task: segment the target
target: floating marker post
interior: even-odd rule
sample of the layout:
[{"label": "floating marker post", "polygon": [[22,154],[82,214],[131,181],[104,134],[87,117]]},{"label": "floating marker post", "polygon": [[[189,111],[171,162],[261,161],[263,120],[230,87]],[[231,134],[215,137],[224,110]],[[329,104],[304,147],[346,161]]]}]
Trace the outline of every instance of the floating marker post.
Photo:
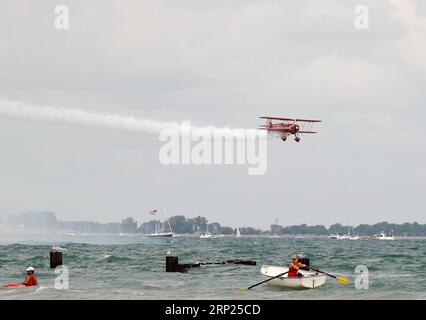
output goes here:
[{"label": "floating marker post", "polygon": [[245,259],[239,258],[235,259],[227,260],[226,263],[240,264],[245,265],[256,265],[256,261],[252,260]]},{"label": "floating marker post", "polygon": [[50,268],[55,268],[58,266],[62,265],[62,252],[59,251],[54,248],[53,248],[50,253]]},{"label": "floating marker post", "polygon": [[176,256],[168,256],[170,255],[166,256],[166,272],[178,272],[178,257]]},{"label": "floating marker post", "polygon": [[236,259],[228,260],[220,262],[201,262],[195,263],[179,264],[178,262],[178,258],[177,256],[173,256],[167,255],[166,258],[166,272],[187,272],[189,268],[199,267],[205,265],[216,265],[233,264],[252,265],[256,265],[256,261],[252,260],[238,258]]}]

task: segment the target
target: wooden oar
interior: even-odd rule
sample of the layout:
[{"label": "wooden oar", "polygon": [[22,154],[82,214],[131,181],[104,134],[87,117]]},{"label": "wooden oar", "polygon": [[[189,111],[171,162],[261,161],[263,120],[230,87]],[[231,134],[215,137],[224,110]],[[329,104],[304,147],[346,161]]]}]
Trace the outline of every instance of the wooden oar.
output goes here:
[{"label": "wooden oar", "polygon": [[259,285],[274,279],[282,276],[288,273],[290,271],[285,272],[280,274],[278,274],[278,275],[265,280],[255,284],[247,288],[239,288],[239,290],[243,291],[252,289],[253,288]]},{"label": "wooden oar", "polygon": [[345,284],[349,282],[350,281],[346,278],[341,276],[335,276],[324,272],[313,268],[309,267],[310,270],[314,270],[315,271],[329,276],[336,279],[339,283]]}]

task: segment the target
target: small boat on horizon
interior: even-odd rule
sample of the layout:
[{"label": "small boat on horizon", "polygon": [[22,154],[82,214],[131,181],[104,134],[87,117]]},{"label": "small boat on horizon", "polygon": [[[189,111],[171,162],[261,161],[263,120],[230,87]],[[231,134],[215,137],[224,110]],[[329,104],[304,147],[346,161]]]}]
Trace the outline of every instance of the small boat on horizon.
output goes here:
[{"label": "small boat on horizon", "polygon": [[275,227],[271,235],[271,238],[279,238],[280,236],[278,232],[278,219],[275,219]]},{"label": "small boat on horizon", "polygon": [[[164,231],[164,222],[160,222],[160,229],[158,223],[155,224],[155,232],[148,235],[148,236],[153,238],[164,237],[173,237],[174,235],[174,234],[171,228],[169,220],[166,218],[166,214],[163,212],[165,218],[168,224],[169,230],[171,231]],[[157,210],[154,210],[150,212],[155,212],[156,215]]]},{"label": "small boat on horizon", "polygon": [[154,232],[156,233],[152,233],[147,236],[151,237],[174,237],[174,233],[172,232]]},{"label": "small boat on horizon", "polygon": [[351,230],[352,228],[352,234],[351,234],[349,239],[352,240],[359,240],[360,238],[359,236],[355,234],[354,228],[352,226]]},{"label": "small boat on horizon", "polygon": [[205,233],[201,233],[200,235],[200,239],[208,239],[212,238],[212,234],[210,232],[209,234],[208,227],[208,223],[206,226],[206,231]]},{"label": "small boat on horizon", "polygon": [[374,236],[374,240],[395,240],[395,238],[393,234],[393,232],[391,232],[387,234],[384,233],[384,231],[380,231],[382,232],[380,233],[379,234]]},{"label": "small boat on horizon", "polygon": [[346,235],[342,233],[332,234],[329,237],[329,239],[345,240],[349,239],[350,240],[357,240],[361,238],[357,235],[356,236],[353,227],[352,229],[352,233],[350,228],[349,227],[348,234]]},{"label": "small boat on horizon", "polygon": [[329,237],[329,239],[335,239],[339,240],[350,239],[350,235],[345,235],[342,233],[339,233],[335,234],[331,234]]}]

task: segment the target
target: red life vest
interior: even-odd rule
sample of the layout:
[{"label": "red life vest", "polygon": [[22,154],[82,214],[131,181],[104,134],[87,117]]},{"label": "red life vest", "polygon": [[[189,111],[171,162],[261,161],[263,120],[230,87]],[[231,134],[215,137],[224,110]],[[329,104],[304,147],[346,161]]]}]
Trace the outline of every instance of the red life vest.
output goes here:
[{"label": "red life vest", "polygon": [[28,286],[34,286],[38,285],[38,283],[36,277],[34,275],[30,275],[28,281],[25,285]]},{"label": "red life vest", "polygon": [[293,261],[289,268],[288,277],[297,277],[298,272],[299,262],[293,263]]}]

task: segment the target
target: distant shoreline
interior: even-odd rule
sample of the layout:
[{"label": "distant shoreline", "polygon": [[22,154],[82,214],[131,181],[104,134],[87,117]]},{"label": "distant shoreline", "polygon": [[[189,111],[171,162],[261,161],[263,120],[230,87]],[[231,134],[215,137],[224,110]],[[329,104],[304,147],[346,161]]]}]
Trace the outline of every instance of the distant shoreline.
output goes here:
[{"label": "distant shoreline", "polygon": [[11,228],[18,233],[26,233],[30,230],[41,230],[41,233],[51,232],[49,233],[73,234],[137,234],[141,235],[164,231],[182,235],[192,235],[196,236],[202,233],[209,232],[213,234],[231,236],[239,233],[243,236],[255,235],[260,236],[266,236],[277,235],[285,237],[326,237],[332,234],[366,236],[373,236],[380,233],[391,234],[398,238],[426,237],[426,224],[420,224],[416,222],[399,224],[384,222],[380,222],[372,225],[366,224],[360,224],[356,226],[347,226],[336,223],[327,227],[323,225],[309,225],[305,224],[286,226],[282,226],[277,223],[271,225],[269,230],[263,230],[247,226],[235,228],[224,226],[217,222],[211,222],[203,216],[188,218],[183,215],[172,216],[163,222],[155,213],[148,222],[138,222],[131,217],[127,217],[120,222],[101,223],[93,221],[62,221],[57,218],[55,213],[47,211],[32,211],[22,213],[0,220],[0,230],[4,231]]},{"label": "distant shoreline", "polygon": [[[12,226],[4,226],[0,226],[0,235],[16,235],[31,236],[59,236],[71,238],[75,237],[96,236],[112,236],[126,238],[130,238],[143,237],[141,238],[149,237],[149,233],[130,233],[126,234],[114,233],[82,233],[62,230],[40,229],[24,228]],[[281,235],[259,234],[254,235],[242,235],[243,238],[267,238],[271,239],[275,238],[294,239],[312,238],[323,239],[327,239],[331,241],[342,242],[352,242],[355,240],[341,240],[329,239],[329,235],[301,234],[285,234]],[[426,236],[395,236],[395,240],[426,240]],[[177,238],[181,237],[184,238],[199,238],[200,233],[186,233],[182,234],[176,233],[174,237]],[[234,235],[221,235],[215,239],[220,239],[221,237],[228,238],[234,238]],[[364,240],[376,241],[361,237],[356,241],[366,241]]]}]

